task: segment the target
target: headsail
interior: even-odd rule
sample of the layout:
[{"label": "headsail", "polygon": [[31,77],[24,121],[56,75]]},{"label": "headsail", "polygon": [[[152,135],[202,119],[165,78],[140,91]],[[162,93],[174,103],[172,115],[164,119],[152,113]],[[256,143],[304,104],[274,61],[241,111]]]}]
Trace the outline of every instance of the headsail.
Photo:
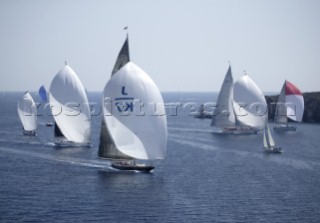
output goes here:
[{"label": "headsail", "polygon": [[228,126],[234,126],[235,124],[235,119],[232,102],[233,96],[233,79],[231,70],[231,66],[230,65],[226,74],[222,85],[219,94],[217,102],[217,107],[214,113],[212,120],[211,126],[221,127]]},{"label": "headsail", "polygon": [[70,141],[78,143],[86,143],[90,141],[91,127],[91,117],[88,99],[84,88],[80,80],[76,74],[69,65],[65,65],[55,76],[51,83],[49,95],[49,99],[51,107],[53,108],[52,111],[54,118],[63,135]]},{"label": "headsail", "polygon": [[[155,84],[147,74],[143,70],[133,63],[128,61],[121,67],[117,66],[118,59],[112,76],[104,88],[103,97],[103,119],[100,139],[99,156],[106,158],[121,158],[125,159],[129,157],[140,159],[163,159],[166,153],[167,131],[167,125],[166,121],[164,103],[160,92]],[[140,107],[147,110],[144,115],[139,112]],[[123,52],[129,53],[129,51],[123,51],[123,47],[119,54],[121,60]],[[124,47],[127,43],[127,38]],[[110,104],[106,103],[108,100]]]},{"label": "headsail", "polygon": [[27,91],[21,99],[19,100],[17,108],[19,116],[20,119],[22,124],[25,131],[35,131],[37,127],[37,108],[33,99],[29,92]]},{"label": "headsail", "polygon": [[243,75],[234,85],[234,90],[233,95],[234,101],[233,105],[236,116],[237,121],[242,125],[247,126],[258,129],[262,129],[266,125],[267,119],[267,104],[264,95],[260,89],[253,81],[248,75]]},{"label": "headsail", "polygon": [[43,102],[47,102],[48,101],[47,96],[47,92],[44,85],[42,85],[39,89],[39,95],[42,101]]}]

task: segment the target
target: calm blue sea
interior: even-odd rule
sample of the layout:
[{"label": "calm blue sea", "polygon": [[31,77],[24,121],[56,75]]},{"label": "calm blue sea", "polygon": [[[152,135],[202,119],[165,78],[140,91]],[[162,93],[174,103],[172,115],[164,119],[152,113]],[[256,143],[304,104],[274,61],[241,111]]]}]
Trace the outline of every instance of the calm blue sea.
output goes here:
[{"label": "calm blue sea", "polygon": [[[226,136],[212,134],[209,119],[197,119],[192,116],[193,105],[216,100],[217,95],[213,93],[163,93],[164,100],[172,105],[168,109],[168,128],[169,134],[167,156],[165,160],[153,162],[156,167],[152,174],[114,171],[107,162],[97,159],[97,153],[101,119],[99,112],[100,93],[90,93],[89,97],[95,108],[92,126],[92,148],[54,148],[53,128],[44,125],[51,118],[46,110],[42,111],[43,116],[39,117],[38,137],[23,136],[16,109],[18,99],[23,96],[23,92],[9,93],[1,92],[0,99],[0,222],[143,222],[250,222],[284,222],[320,222],[320,125],[297,124],[297,131],[279,134],[272,131],[275,141],[284,148],[284,154],[263,154],[262,135]],[[175,111],[172,107],[177,102],[183,104]],[[36,102],[40,100],[36,93],[32,93]]]}]

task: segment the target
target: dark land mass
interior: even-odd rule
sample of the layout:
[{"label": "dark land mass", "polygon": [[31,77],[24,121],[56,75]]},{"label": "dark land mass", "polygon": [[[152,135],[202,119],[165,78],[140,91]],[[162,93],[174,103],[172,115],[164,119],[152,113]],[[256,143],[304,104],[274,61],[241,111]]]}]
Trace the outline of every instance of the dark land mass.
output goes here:
[{"label": "dark land mass", "polygon": [[[320,123],[320,92],[310,92],[308,93],[303,93],[304,100],[305,104],[305,108],[302,121],[308,123]],[[268,110],[269,120],[273,120],[275,112],[276,104],[279,95],[274,95],[272,96],[265,96],[268,106]]]}]

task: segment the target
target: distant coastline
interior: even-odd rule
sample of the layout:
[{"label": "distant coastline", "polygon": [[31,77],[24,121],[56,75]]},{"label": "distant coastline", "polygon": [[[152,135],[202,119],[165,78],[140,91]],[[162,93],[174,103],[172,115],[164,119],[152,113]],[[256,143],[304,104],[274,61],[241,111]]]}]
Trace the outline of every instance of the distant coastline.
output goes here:
[{"label": "distant coastline", "polygon": [[[306,92],[308,93],[303,93],[305,105],[305,108],[302,121],[308,123],[320,123],[320,92]],[[276,103],[279,95],[271,95],[269,96],[265,96],[268,106],[268,110],[269,120],[273,120],[275,109]]]}]

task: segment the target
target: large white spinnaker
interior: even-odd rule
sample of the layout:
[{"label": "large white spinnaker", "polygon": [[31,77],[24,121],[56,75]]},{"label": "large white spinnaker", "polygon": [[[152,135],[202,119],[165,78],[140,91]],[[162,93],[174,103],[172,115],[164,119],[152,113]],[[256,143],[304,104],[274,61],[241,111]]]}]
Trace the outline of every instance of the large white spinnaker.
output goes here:
[{"label": "large white spinnaker", "polygon": [[52,108],[52,112],[54,119],[62,133],[66,137],[68,141],[79,143],[87,143],[90,141],[91,127],[91,119],[89,103],[85,89],[82,84],[80,80],[76,74],[69,65],[66,64],[56,75],[52,81],[50,86],[49,95],[49,101]]},{"label": "large white spinnaker", "polygon": [[104,90],[104,98],[111,100],[113,106],[108,106],[104,107],[110,115],[104,116],[109,131],[118,150],[127,155],[139,159],[163,159],[165,155],[166,151],[167,131],[164,104],[162,97],[157,87],[148,75],[141,69],[133,63],[129,62],[116,73],[108,82]]},{"label": "large white spinnaker", "polygon": [[37,108],[35,103],[32,97],[28,91],[27,91],[19,101],[18,104],[17,108],[19,116],[20,119],[24,129],[27,132],[35,132],[37,128]]},{"label": "large white spinnaker", "polygon": [[234,100],[233,104],[234,110],[236,117],[238,123],[242,125],[251,127],[257,129],[261,129],[265,127],[267,120],[267,104],[263,93],[257,85],[253,81],[248,75],[243,75],[234,85],[234,89],[233,96]]}]

